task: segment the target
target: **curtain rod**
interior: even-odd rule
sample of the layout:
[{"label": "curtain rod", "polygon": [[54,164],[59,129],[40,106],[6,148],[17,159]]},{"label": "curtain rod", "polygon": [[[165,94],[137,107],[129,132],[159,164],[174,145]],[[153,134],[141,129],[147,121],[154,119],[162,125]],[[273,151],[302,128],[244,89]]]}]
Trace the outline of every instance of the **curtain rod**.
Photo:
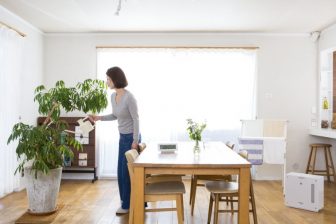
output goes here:
[{"label": "curtain rod", "polygon": [[175,48],[180,49],[178,48],[185,49],[191,49],[195,48],[208,49],[238,49],[255,50],[260,48],[258,47],[235,46],[233,47],[213,46],[208,47],[202,46],[166,46],[96,46],[97,49],[102,48]]},{"label": "curtain rod", "polygon": [[0,26],[3,26],[14,31],[21,36],[24,37],[27,35],[18,30],[0,21]]}]

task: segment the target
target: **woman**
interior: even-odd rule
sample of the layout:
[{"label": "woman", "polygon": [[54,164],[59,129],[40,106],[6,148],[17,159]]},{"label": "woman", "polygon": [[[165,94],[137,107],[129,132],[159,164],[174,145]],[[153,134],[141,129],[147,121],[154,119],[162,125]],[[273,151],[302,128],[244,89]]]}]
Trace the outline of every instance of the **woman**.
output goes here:
[{"label": "woman", "polygon": [[125,89],[128,84],[125,74],[119,67],[112,67],[106,71],[107,79],[107,84],[110,89],[114,89],[115,91],[111,96],[112,114],[101,116],[90,115],[90,120],[94,122],[100,120],[105,121],[118,120],[118,127],[120,135],[119,144],[118,169],[118,183],[121,202],[121,207],[116,212],[117,215],[125,214],[128,213],[130,202],[130,180],[125,153],[128,149],[137,149],[140,141],[139,126],[139,120],[137,103],[132,93]]}]

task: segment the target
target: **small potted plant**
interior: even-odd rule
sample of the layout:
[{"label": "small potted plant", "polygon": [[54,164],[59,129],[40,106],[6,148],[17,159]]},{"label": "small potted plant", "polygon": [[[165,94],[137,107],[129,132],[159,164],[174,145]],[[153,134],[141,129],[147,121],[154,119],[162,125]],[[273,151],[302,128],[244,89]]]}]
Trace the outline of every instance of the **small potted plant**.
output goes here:
[{"label": "small potted plant", "polygon": [[206,127],[206,124],[204,123],[198,123],[194,121],[191,119],[187,119],[187,129],[189,136],[190,139],[195,141],[194,152],[194,153],[198,154],[200,150],[199,141],[203,140],[202,139],[202,135],[201,137],[203,131]]},{"label": "small potted plant", "polygon": [[28,125],[20,122],[14,125],[12,132],[9,137],[7,144],[13,143],[17,144],[16,152],[18,157],[19,163],[15,173],[20,172],[25,177],[30,213],[49,213],[56,210],[56,203],[59,190],[64,157],[73,157],[72,148],[79,150],[83,146],[70,134],[66,134],[68,125],[66,121],[60,120],[61,110],[66,112],[75,111],[89,112],[94,113],[102,111],[107,105],[106,90],[106,86],[104,82],[100,80],[95,80],[87,79],[83,83],[79,83],[74,87],[66,87],[63,81],[58,81],[54,88],[47,90],[43,85],[36,87],[34,101],[37,101],[39,105],[38,110],[41,115],[46,117],[42,125],[36,126]]}]

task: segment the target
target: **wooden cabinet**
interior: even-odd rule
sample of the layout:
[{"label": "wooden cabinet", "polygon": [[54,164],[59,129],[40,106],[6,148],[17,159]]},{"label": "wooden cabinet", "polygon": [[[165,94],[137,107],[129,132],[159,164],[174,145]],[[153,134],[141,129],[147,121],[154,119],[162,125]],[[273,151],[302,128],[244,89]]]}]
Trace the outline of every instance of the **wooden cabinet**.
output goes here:
[{"label": "wooden cabinet", "polygon": [[[82,144],[83,150],[76,151],[78,150],[73,149],[74,154],[74,158],[68,166],[63,166],[63,173],[92,173],[93,177],[92,182],[98,179],[97,178],[96,154],[95,153],[95,129],[89,133],[88,139],[82,139],[84,138],[81,134],[76,134],[76,135],[79,140],[83,140],[83,142],[87,142],[87,144]],[[78,120],[84,117],[62,117],[59,119],[66,121],[69,125],[68,130],[76,132],[76,126],[78,126]],[[37,121],[38,125],[41,125],[45,119],[45,117],[39,117]],[[75,134],[69,133],[74,136]]]}]

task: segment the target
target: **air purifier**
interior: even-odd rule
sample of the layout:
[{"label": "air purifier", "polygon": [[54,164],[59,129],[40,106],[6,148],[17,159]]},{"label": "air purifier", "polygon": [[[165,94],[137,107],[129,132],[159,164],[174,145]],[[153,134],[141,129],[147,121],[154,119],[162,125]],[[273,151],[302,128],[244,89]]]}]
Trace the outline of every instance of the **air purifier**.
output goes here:
[{"label": "air purifier", "polygon": [[323,208],[324,204],[324,177],[315,175],[291,172],[286,175],[285,188],[285,205],[291,207],[303,209],[316,212]]}]

